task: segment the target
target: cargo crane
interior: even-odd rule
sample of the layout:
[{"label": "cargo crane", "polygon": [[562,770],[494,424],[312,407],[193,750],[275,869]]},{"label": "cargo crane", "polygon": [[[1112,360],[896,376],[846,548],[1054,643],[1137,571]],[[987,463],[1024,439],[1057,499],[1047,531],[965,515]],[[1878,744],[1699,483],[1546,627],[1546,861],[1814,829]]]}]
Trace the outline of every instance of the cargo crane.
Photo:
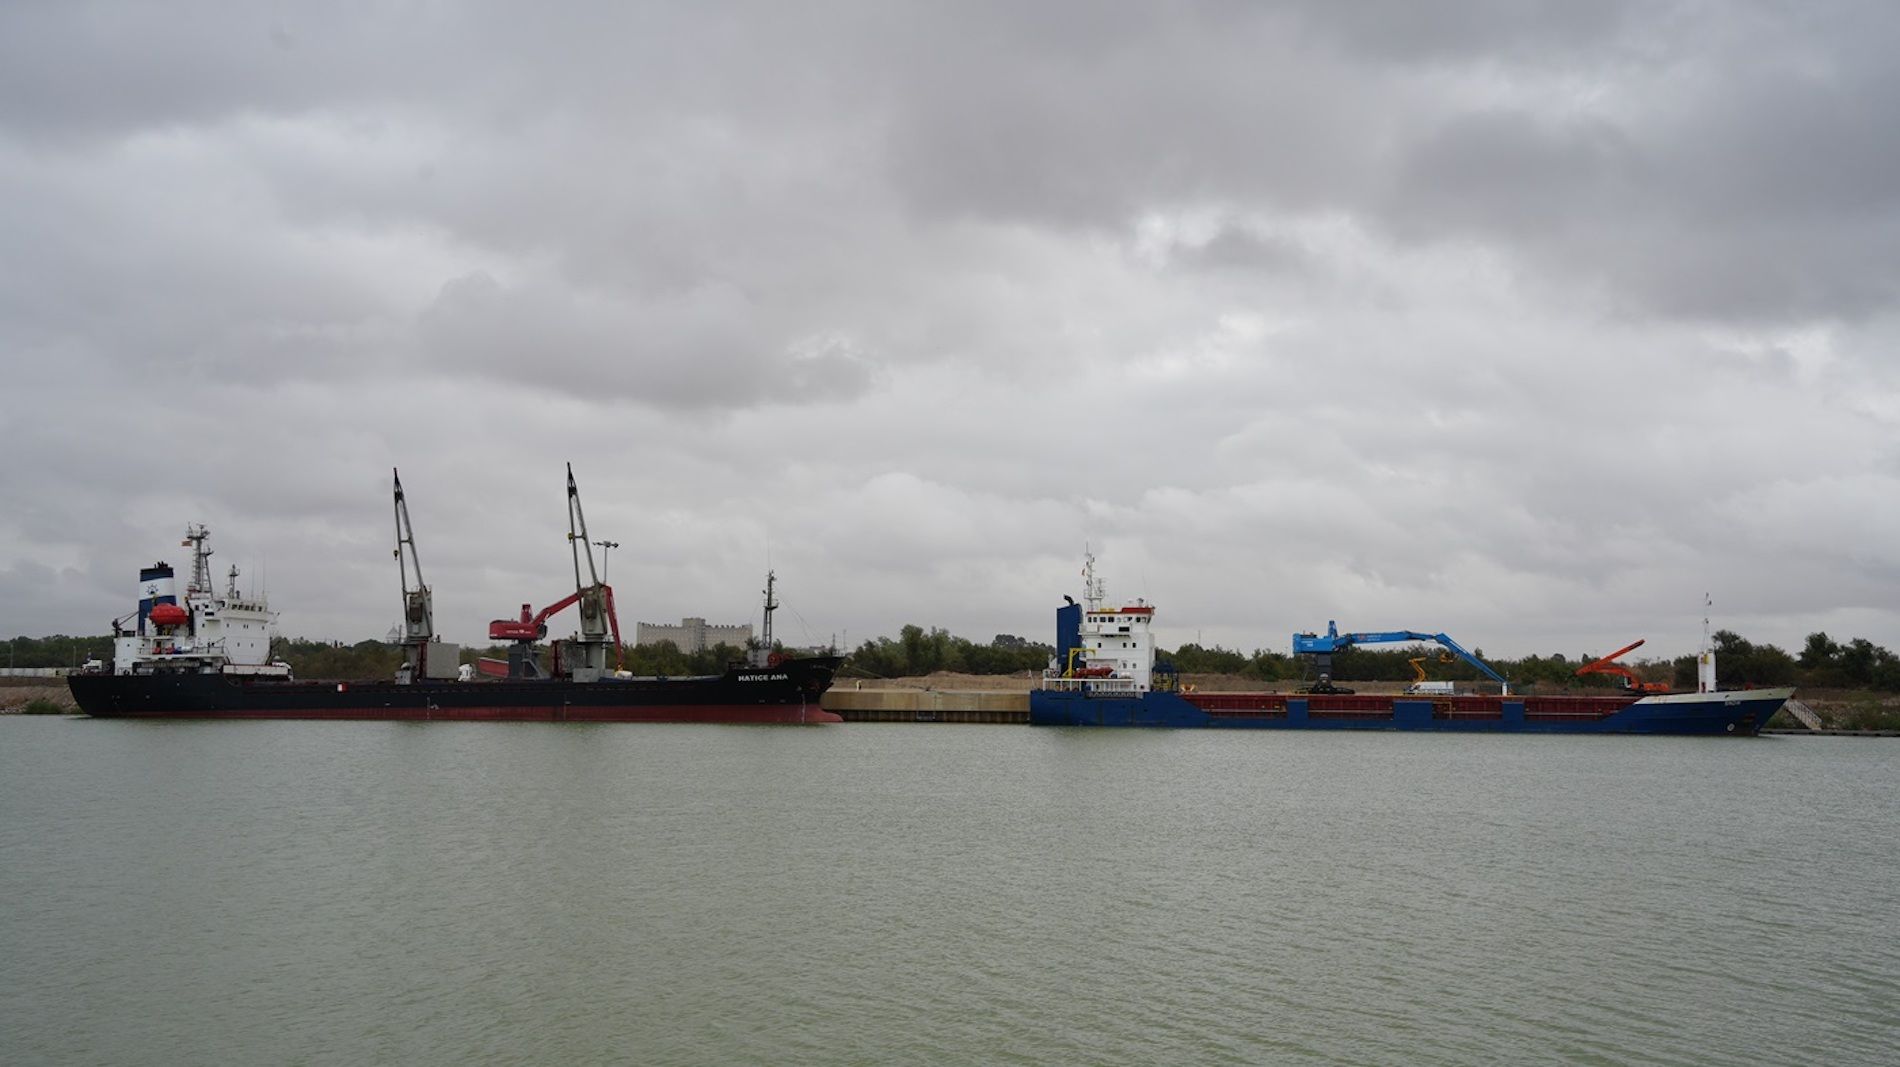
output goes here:
[{"label": "cargo crane", "polygon": [[1322,694],[1352,692],[1332,684],[1332,655],[1360,644],[1406,642],[1433,642],[1500,684],[1505,695],[1509,695],[1509,681],[1444,633],[1431,634],[1413,631],[1338,633],[1335,622],[1329,620],[1328,631],[1323,635],[1312,633],[1297,633],[1293,635],[1293,650],[1295,654],[1312,656],[1318,670],[1318,681],[1302,691]]},{"label": "cargo crane", "polygon": [[1671,687],[1666,683],[1642,681],[1629,666],[1613,662],[1625,654],[1643,645],[1646,639],[1639,639],[1630,645],[1581,667],[1575,673],[1579,676],[1595,673],[1615,675],[1622,678],[1628,691],[1642,693],[1667,693]]},{"label": "cargo crane", "polygon": [[[579,631],[564,642],[557,642],[552,668],[554,674],[565,673],[576,681],[595,681],[606,673],[606,649],[610,639],[616,651],[616,669],[625,661],[611,587],[601,581],[596,570],[574,476],[569,463],[567,489],[570,530],[568,535],[574,564],[575,592],[534,613],[530,604],[523,604],[519,618],[491,621],[489,639],[512,641],[507,673],[510,678],[547,677],[533,656],[533,645],[547,636],[547,619],[570,606],[579,605]],[[586,561],[586,581],[582,579],[582,559]]]},{"label": "cargo crane", "polygon": [[453,676],[453,668],[459,657],[459,649],[435,641],[431,589],[424,583],[404,493],[397,470],[392,468],[396,545],[394,554],[399,564],[403,597],[403,609],[400,644],[403,651],[403,662],[396,675],[399,684],[411,684],[420,678]]}]

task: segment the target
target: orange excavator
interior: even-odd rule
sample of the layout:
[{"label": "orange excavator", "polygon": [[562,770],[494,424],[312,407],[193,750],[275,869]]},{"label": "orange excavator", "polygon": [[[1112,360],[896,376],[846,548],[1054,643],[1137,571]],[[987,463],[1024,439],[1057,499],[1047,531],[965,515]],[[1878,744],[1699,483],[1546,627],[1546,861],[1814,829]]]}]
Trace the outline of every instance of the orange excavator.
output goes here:
[{"label": "orange excavator", "polygon": [[1666,683],[1642,681],[1629,666],[1613,661],[1646,643],[1644,638],[1639,640],[1617,651],[1578,668],[1575,673],[1579,676],[1593,673],[1614,675],[1622,678],[1628,691],[1641,693],[1667,693],[1671,687]]}]

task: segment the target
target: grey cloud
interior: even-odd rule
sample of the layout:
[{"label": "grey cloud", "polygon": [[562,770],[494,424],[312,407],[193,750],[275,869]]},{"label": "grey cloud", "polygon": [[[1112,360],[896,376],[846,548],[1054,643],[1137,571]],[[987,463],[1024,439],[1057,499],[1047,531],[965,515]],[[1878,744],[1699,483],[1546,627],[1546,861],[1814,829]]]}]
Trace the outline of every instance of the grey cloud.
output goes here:
[{"label": "grey cloud", "polygon": [[228,5],[8,5],[0,25],[0,353],[10,390],[0,429],[32,459],[0,472],[0,572],[11,585],[0,618],[22,630],[90,625],[118,610],[126,574],[188,520],[211,521],[235,558],[266,554],[290,630],[349,638],[379,635],[389,615],[387,468],[402,466],[447,618],[465,640],[488,618],[562,585],[560,464],[573,458],[633,603],[695,615],[723,595],[746,611],[768,554],[816,627],[868,636],[914,620],[971,634],[1046,632],[1046,603],[1071,590],[1080,543],[1097,543],[1117,585],[1161,600],[1168,622],[1233,645],[1341,617],[1454,627],[1506,652],[1633,628],[1708,587],[1762,590],[1764,627],[1869,619],[1899,645],[1900,616],[1869,610],[1894,572],[1887,521],[1857,504],[1896,473],[1895,161],[1882,118],[1899,90],[1890,60],[1899,18],[1882,6],[1486,3],[1452,4],[937,4],[437,6],[259,11]]},{"label": "grey cloud", "polygon": [[1526,114],[1496,112],[1456,116],[1432,130],[1410,148],[1392,179],[1393,203],[1386,209],[1395,226],[1440,237],[1477,233],[1508,239],[1550,240],[1554,234],[1594,230],[1609,221],[1610,209],[1631,206],[1642,166],[1625,137],[1607,123],[1591,120],[1554,122]]},{"label": "grey cloud", "polygon": [[[1348,50],[1386,60],[1430,63],[1520,61],[1547,63],[1552,58],[1582,55],[1621,44],[1633,27],[1638,6],[1619,0],[1577,4],[1564,0],[1467,0],[1451,3],[1421,4],[1398,0],[1371,0],[1347,4],[1297,3],[1280,5],[1312,31]],[[1667,20],[1672,4],[1650,4],[1645,13],[1653,20]]]},{"label": "grey cloud", "polygon": [[440,372],[466,371],[486,375],[522,391],[553,390],[590,398],[614,398],[660,408],[712,409],[854,398],[870,387],[875,376],[870,363],[842,339],[818,339],[791,346],[773,338],[760,322],[759,308],[732,288],[713,286],[646,299],[538,286],[504,286],[482,273],[449,282],[420,320],[423,356]]},{"label": "grey cloud", "polygon": [[1309,254],[1295,242],[1273,235],[1256,234],[1243,227],[1229,225],[1222,227],[1214,237],[1205,243],[1182,250],[1176,257],[1181,264],[1191,268],[1282,273],[1303,269],[1318,269]]}]

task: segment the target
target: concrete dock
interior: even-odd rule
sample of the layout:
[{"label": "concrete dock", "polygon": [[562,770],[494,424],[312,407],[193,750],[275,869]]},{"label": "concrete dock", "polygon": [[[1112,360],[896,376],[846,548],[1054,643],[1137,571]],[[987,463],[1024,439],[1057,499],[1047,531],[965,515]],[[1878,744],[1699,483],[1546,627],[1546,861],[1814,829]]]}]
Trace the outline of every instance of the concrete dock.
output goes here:
[{"label": "concrete dock", "polygon": [[839,715],[847,722],[911,722],[1028,724],[1028,692],[1001,690],[944,690],[905,688],[833,689],[824,694],[821,703],[824,708]]}]

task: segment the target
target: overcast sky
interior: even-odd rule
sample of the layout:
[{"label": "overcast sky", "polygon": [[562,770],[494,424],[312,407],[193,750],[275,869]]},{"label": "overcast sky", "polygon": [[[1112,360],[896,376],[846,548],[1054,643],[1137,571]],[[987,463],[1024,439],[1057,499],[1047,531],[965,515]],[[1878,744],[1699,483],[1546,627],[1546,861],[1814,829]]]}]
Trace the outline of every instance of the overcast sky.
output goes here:
[{"label": "overcast sky", "polygon": [[1709,593],[1716,625],[1794,649],[1817,628],[1900,648],[1900,125],[1900,7],[1890,3],[1339,2],[1207,3],[203,4],[0,5],[0,635],[99,634],[134,605],[138,567],[173,561],[187,522],[211,527],[215,569],[267,587],[284,635],[352,641],[384,635],[400,614],[389,472],[400,467],[443,637],[482,643],[488,621],[571,592],[563,464],[573,462],[593,538],[620,542],[607,564],[624,622],[755,621],[766,567],[777,569],[786,640],[859,642],[914,622],[984,641],[1003,631],[1046,640],[1090,544],[1111,596],[1157,603],[1160,640],[1285,650],[1295,629],[1441,629],[1494,655],[1604,652],[1643,636],[1658,656],[1694,651]]}]

